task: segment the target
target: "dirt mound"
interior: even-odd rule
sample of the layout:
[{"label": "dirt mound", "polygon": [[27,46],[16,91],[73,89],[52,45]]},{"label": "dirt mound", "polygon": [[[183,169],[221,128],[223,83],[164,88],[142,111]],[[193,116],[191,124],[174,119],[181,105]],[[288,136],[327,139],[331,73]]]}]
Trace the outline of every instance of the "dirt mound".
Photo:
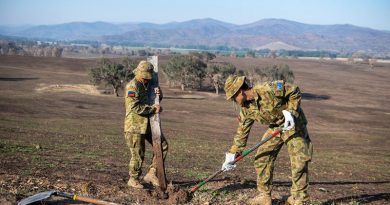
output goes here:
[{"label": "dirt mound", "polygon": [[183,189],[178,188],[180,187],[175,186],[171,183],[170,183],[167,188],[167,191],[169,196],[168,200],[168,204],[183,204],[187,203],[190,199],[190,195],[189,192]]},{"label": "dirt mound", "polygon": [[101,95],[99,91],[94,87],[96,86],[85,84],[54,84],[52,85],[40,84],[38,88],[35,89],[36,91],[41,93],[48,92],[77,92],[82,94],[93,95]]}]

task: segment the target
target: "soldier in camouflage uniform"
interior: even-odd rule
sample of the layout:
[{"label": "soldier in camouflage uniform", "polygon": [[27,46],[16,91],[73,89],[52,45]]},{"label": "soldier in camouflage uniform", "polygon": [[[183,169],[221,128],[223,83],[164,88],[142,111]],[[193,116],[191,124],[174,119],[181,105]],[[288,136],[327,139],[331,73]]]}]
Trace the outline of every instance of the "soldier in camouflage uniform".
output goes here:
[{"label": "soldier in camouflage uniform", "polygon": [[[135,77],[126,85],[125,94],[125,107],[126,111],[124,127],[125,138],[131,153],[131,159],[129,165],[129,172],[130,178],[128,182],[128,187],[138,188],[142,189],[143,185],[139,181],[139,177],[141,174],[141,168],[144,160],[145,148],[145,139],[152,145],[152,139],[149,118],[151,114],[157,113],[162,111],[161,105],[149,105],[148,100],[148,82],[152,77],[153,65],[146,61],[141,61],[134,71]],[[156,165],[155,158],[154,156],[148,172],[144,178],[145,182],[151,183],[155,186],[159,186],[158,179],[156,175]],[[168,149],[168,145],[166,139],[162,136],[161,140],[164,160]],[[162,94],[160,94],[160,89],[156,89],[156,93],[162,100]]]},{"label": "soldier in camouflage uniform", "polygon": [[291,205],[308,203],[309,199],[308,190],[308,162],[310,162],[312,157],[312,146],[306,126],[307,122],[303,111],[300,106],[301,97],[301,93],[298,87],[289,83],[280,80],[251,87],[245,82],[245,77],[229,76],[224,87],[227,99],[231,99],[241,106],[239,126],[236,133],[232,147],[226,154],[226,159],[223,165],[222,169],[228,170],[232,169],[237,165],[230,165],[229,162],[233,161],[236,156],[243,152],[246,145],[250,130],[255,121],[269,125],[269,128],[263,136],[263,140],[277,129],[282,129],[284,132],[277,137],[273,138],[259,148],[255,156],[255,160],[254,164],[257,175],[257,188],[260,194],[249,202],[252,204],[263,204],[272,205],[271,197],[274,163],[279,152],[284,144],[286,145],[289,153],[292,173],[291,178],[292,181],[291,194],[287,201]]}]

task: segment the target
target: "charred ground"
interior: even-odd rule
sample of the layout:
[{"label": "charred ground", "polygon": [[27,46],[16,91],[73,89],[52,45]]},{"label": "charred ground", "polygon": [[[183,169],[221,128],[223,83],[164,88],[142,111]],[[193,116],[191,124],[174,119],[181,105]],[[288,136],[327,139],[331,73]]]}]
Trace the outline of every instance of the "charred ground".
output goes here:
[{"label": "charred ground", "polygon": [[[236,170],[222,175],[209,183],[189,200],[182,200],[178,190],[188,190],[195,184],[220,168],[225,152],[231,144],[237,123],[235,118],[237,114],[231,103],[219,96],[206,92],[186,92],[162,86],[166,99],[161,103],[165,110],[162,114],[163,130],[168,140],[170,148],[166,164],[167,179],[172,182],[170,198],[166,200],[159,200],[152,188],[142,191],[129,190],[126,186],[129,155],[123,135],[124,98],[78,91],[78,89],[66,90],[63,85],[88,85],[87,69],[94,65],[95,60],[25,57],[0,57],[0,202],[13,203],[36,193],[54,189],[83,195],[124,204],[206,204],[244,204],[250,198],[256,195],[256,177],[250,156],[238,165]],[[304,94],[302,106],[309,121],[309,130],[315,150],[310,169],[311,186],[310,191],[314,204],[353,203],[390,204],[390,156],[389,152],[390,92],[390,64],[379,64],[372,70],[365,64],[346,64],[334,61],[325,61],[286,59],[243,59],[219,58],[216,60],[233,62],[238,68],[279,63],[288,64],[295,74],[295,80]],[[274,192],[275,204],[283,204],[289,193],[290,180],[289,159],[284,147],[276,163],[274,181]],[[256,125],[251,134],[248,147],[255,144],[264,132],[265,126]],[[147,146],[146,166],[150,162],[151,146]],[[60,198],[54,198],[49,203],[71,203]],[[37,92],[38,88],[56,85],[45,92]],[[193,98],[182,98],[184,94],[198,96]]]}]

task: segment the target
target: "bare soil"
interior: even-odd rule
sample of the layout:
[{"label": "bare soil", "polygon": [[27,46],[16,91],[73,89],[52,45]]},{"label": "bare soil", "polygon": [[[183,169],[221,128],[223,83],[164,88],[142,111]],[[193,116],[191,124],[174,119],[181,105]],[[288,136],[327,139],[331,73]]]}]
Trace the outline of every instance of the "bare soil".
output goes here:
[{"label": "bare soil", "polygon": [[[97,62],[91,59],[49,58],[0,56],[0,204],[14,204],[26,197],[48,190],[58,190],[122,204],[245,204],[251,198],[256,196],[256,175],[253,166],[253,154],[241,162],[234,171],[221,174],[192,195],[188,194],[189,189],[219,169],[224,159],[224,153],[231,145],[237,124],[236,118],[237,112],[231,102],[225,100],[223,95],[218,96],[206,91],[182,91],[161,85],[166,98],[161,102],[165,112],[161,114],[163,131],[169,142],[169,152],[166,163],[167,178],[171,183],[167,191],[167,200],[150,185],[146,184],[146,190],[127,189],[129,153],[123,136],[124,98],[104,94],[88,85],[87,69]],[[302,106],[309,121],[309,131],[315,148],[313,159],[310,165],[310,193],[313,204],[390,204],[390,154],[389,150],[390,112],[390,64],[379,64],[371,70],[367,64],[348,64],[332,61],[286,59],[239,59],[220,57],[216,61],[229,61],[241,69],[278,63],[288,64],[295,74],[295,83],[299,85],[303,94]],[[290,179],[290,168],[288,155],[284,147],[277,159],[274,179],[273,204],[284,204],[289,195]],[[266,127],[256,124],[251,133],[248,148],[258,142]],[[46,204],[83,204],[58,197],[53,197],[41,203]],[[147,144],[147,150],[144,169],[150,164],[151,146]],[[162,66],[168,59],[162,58]]]}]

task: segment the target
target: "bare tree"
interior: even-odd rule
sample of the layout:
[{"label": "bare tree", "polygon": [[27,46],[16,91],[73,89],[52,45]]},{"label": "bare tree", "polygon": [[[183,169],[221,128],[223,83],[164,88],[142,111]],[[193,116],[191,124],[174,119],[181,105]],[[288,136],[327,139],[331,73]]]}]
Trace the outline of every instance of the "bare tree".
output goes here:
[{"label": "bare tree", "polygon": [[377,64],[377,59],[369,59],[369,68],[372,70],[375,66],[376,62]]}]

